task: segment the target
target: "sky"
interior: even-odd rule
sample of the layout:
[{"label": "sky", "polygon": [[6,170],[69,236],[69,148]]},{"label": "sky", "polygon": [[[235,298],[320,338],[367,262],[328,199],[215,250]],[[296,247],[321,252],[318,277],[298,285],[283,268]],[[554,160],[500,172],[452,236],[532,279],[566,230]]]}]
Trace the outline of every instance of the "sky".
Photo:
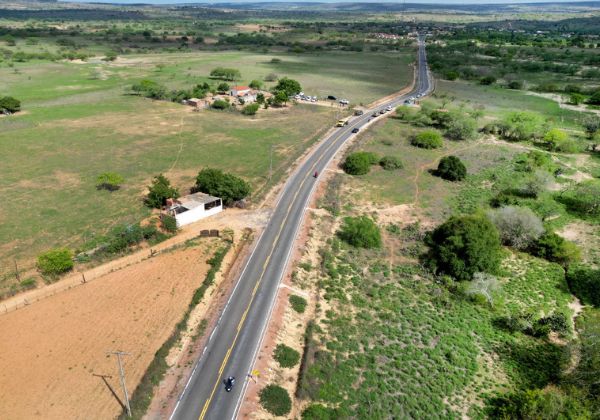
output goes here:
[{"label": "sky", "polygon": [[[199,1],[187,0],[58,0],[65,2],[74,2],[83,3],[87,2],[104,3],[135,4],[145,3],[146,4],[165,4],[198,3],[242,3],[273,2],[313,2],[334,3],[338,2],[379,3],[402,3],[402,0],[203,0]],[[482,4],[513,4],[542,2],[570,3],[578,0],[406,0],[405,3],[442,4],[467,5]]]}]

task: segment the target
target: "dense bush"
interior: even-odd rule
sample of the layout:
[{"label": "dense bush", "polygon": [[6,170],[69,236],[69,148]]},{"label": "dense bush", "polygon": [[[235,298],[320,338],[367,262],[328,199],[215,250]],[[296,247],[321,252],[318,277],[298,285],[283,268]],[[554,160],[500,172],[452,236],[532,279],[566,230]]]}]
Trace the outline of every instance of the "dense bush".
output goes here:
[{"label": "dense bush", "polygon": [[507,86],[509,89],[513,89],[518,90],[523,88],[523,82],[518,80],[513,80],[508,83]]},{"label": "dense bush", "polygon": [[236,69],[231,68],[217,67],[210,72],[210,77],[215,78],[232,81],[237,80],[241,78],[241,73]]},{"label": "dense bush", "polygon": [[280,386],[272,384],[262,389],[259,394],[261,404],[267,411],[276,416],[284,416],[290,412],[291,408],[291,400],[287,391]]},{"label": "dense bush", "polygon": [[378,157],[372,153],[368,152],[355,152],[348,155],[345,160],[342,166],[343,170],[347,173],[353,175],[363,175],[369,173],[370,167],[378,162]]},{"label": "dense bush", "polygon": [[434,173],[444,179],[451,181],[460,181],[464,179],[467,174],[467,170],[465,166],[458,157],[450,155],[442,158],[439,163],[436,171]]},{"label": "dense bush", "polygon": [[294,295],[290,295],[289,297],[289,301],[293,310],[299,313],[304,313],[307,305],[307,303],[306,299],[300,296]]},{"label": "dense bush", "polygon": [[537,137],[541,130],[544,122],[542,118],[537,114],[529,112],[512,112],[505,119],[498,124],[494,124],[492,128],[487,128],[484,130],[495,134],[499,134],[508,140],[519,141],[533,139]]},{"label": "dense bush", "polygon": [[600,269],[593,269],[589,267],[580,266],[568,269],[567,280],[571,292],[579,298],[583,304],[590,304],[600,308]]},{"label": "dense bush", "polygon": [[584,119],[582,124],[588,138],[593,139],[600,130],[600,117],[593,115],[587,115]]},{"label": "dense bush", "polygon": [[121,185],[124,181],[124,178],[120,174],[112,172],[106,172],[101,174],[97,177],[96,184],[96,189],[105,189],[109,191],[115,191],[119,189]]},{"label": "dense bush", "polygon": [[574,153],[579,151],[579,146],[576,141],[570,138],[565,131],[555,128],[553,128],[545,133],[544,140],[548,146],[549,150],[567,153]]},{"label": "dense bush", "polygon": [[229,108],[230,106],[229,102],[225,100],[220,99],[216,99],[211,105],[211,106],[213,109],[224,110]]},{"label": "dense bush", "polygon": [[538,389],[522,391],[507,395],[493,400],[489,410],[490,418],[495,419],[524,419],[528,420],[539,419],[585,419],[592,418],[591,414],[587,408],[578,398],[574,398],[566,394],[556,387],[548,387],[542,390]]},{"label": "dense bush", "polygon": [[402,169],[403,165],[401,161],[398,157],[394,156],[385,156],[380,159],[379,163],[382,168],[386,170],[393,170]]},{"label": "dense bush", "polygon": [[176,218],[172,216],[167,214],[163,214],[162,216],[161,214],[161,224],[164,230],[168,232],[173,233],[177,231],[177,225]]},{"label": "dense bush", "polygon": [[145,200],[146,204],[150,207],[156,208],[160,208],[165,205],[167,199],[171,198],[175,199],[179,197],[179,193],[177,189],[171,186],[170,182],[164,175],[160,174],[154,178],[150,187],[149,188],[149,192]]},{"label": "dense bush", "polygon": [[339,414],[336,409],[323,406],[322,404],[312,404],[306,407],[302,413],[302,420],[337,420],[342,418]]},{"label": "dense bush", "polygon": [[41,273],[45,275],[54,276],[58,275],[71,270],[74,265],[72,252],[65,248],[57,248],[48,251],[38,256],[37,261],[37,266]]},{"label": "dense bush", "polygon": [[242,114],[247,115],[255,115],[257,112],[260,106],[260,104],[258,103],[253,103],[244,107],[242,111]]},{"label": "dense bush", "polygon": [[201,192],[221,198],[225,205],[230,205],[237,201],[242,200],[250,194],[251,188],[249,184],[241,178],[214,168],[205,168],[199,172],[196,178],[196,183],[192,190],[194,192]]},{"label": "dense bush", "polygon": [[433,149],[438,148],[443,146],[443,142],[441,134],[435,130],[426,130],[421,132],[415,136],[411,140],[411,144],[418,147],[428,149]]},{"label": "dense bush", "polygon": [[289,368],[293,367],[297,365],[300,359],[300,353],[292,348],[284,344],[278,344],[274,351],[274,359],[278,362],[281,367],[285,368]]},{"label": "dense bush", "polygon": [[526,177],[519,186],[517,191],[521,196],[526,197],[536,198],[542,193],[546,191],[549,187],[553,180],[553,178],[551,174],[544,170],[535,170],[533,173]]},{"label": "dense bush", "polygon": [[228,92],[230,88],[229,84],[225,82],[222,82],[218,84],[216,90],[218,91],[216,92],[224,93]]},{"label": "dense bush", "polygon": [[15,113],[20,111],[21,109],[21,105],[20,101],[14,98],[9,96],[4,96],[6,97],[0,97],[0,114],[6,112],[11,113]]},{"label": "dense bush", "polygon": [[379,248],[381,245],[381,234],[378,226],[372,219],[366,216],[360,216],[358,217],[346,217],[344,220],[339,233],[340,238],[355,247],[368,248]]},{"label": "dense bush", "polygon": [[580,259],[580,250],[575,244],[565,239],[553,232],[547,232],[531,245],[531,251],[532,254],[545,259],[549,261],[556,262],[564,266],[566,266]]},{"label": "dense bush", "polygon": [[484,272],[493,273],[498,269],[501,257],[500,239],[497,229],[485,216],[470,216],[452,217],[426,236],[425,242],[429,247],[429,251],[425,257],[430,266],[436,273],[449,275],[459,280],[470,280],[476,272]]},{"label": "dense bush", "polygon": [[142,226],[138,223],[134,224],[125,224],[114,227],[109,233],[106,238],[106,243],[101,247],[102,251],[108,254],[117,254],[125,251],[130,247],[138,244],[145,240],[148,240],[154,238],[159,235],[159,233],[154,225]]},{"label": "dense bush", "polygon": [[167,95],[167,91],[165,87],[152,80],[145,79],[131,86],[133,92],[145,97],[155,99],[166,99]]},{"label": "dense bush", "polygon": [[485,76],[480,79],[480,84],[483,85],[490,85],[496,82],[496,77],[492,76]]},{"label": "dense bush", "polygon": [[570,211],[577,213],[585,217],[591,217],[593,218],[600,217],[600,180],[593,179],[577,184],[563,193],[558,198],[561,202],[565,204]]},{"label": "dense bush", "polygon": [[446,131],[446,136],[453,140],[466,140],[471,139],[475,137],[477,133],[477,124],[475,120],[471,118],[459,117],[461,118],[455,118],[449,122]]},{"label": "dense bush", "polygon": [[544,233],[544,228],[541,220],[529,208],[510,206],[488,211],[488,216],[500,233],[500,237],[504,244],[523,250],[528,247]]}]

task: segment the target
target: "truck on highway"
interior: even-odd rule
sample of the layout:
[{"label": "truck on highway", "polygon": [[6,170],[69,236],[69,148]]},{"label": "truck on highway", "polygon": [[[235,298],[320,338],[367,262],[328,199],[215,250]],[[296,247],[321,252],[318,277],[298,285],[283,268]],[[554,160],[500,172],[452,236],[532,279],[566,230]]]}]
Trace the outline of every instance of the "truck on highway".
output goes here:
[{"label": "truck on highway", "polygon": [[349,124],[349,121],[350,117],[345,117],[347,118],[340,119],[337,121],[336,126],[337,127],[342,127]]}]

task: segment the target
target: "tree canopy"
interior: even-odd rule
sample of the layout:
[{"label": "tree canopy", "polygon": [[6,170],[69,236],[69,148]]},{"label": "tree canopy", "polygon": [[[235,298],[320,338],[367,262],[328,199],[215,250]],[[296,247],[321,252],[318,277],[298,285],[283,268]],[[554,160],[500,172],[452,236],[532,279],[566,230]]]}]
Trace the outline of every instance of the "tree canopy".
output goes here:
[{"label": "tree canopy", "polygon": [[379,228],[373,220],[366,216],[361,216],[357,217],[346,217],[344,220],[339,233],[340,238],[351,245],[356,247],[367,248],[379,248],[381,245],[381,234]]},{"label": "tree canopy", "polygon": [[210,72],[210,77],[229,81],[233,81],[241,79],[241,74],[239,70],[233,68],[217,67]]},{"label": "tree canopy", "polygon": [[230,205],[237,201],[241,200],[249,195],[251,191],[250,185],[242,179],[230,173],[224,173],[221,169],[205,168],[200,171],[196,178],[196,183],[192,190],[195,192],[201,192],[215,196],[220,197],[225,205]]},{"label": "tree canopy", "polygon": [[171,186],[170,182],[164,175],[160,174],[154,178],[149,188],[149,192],[145,199],[146,204],[150,207],[156,208],[160,208],[165,205],[168,198],[172,198],[175,199],[179,197],[179,193],[177,189]]},{"label": "tree canopy", "polygon": [[429,251],[426,257],[427,261],[436,273],[449,275],[459,280],[470,280],[476,272],[484,272],[493,273],[498,269],[501,258],[500,238],[497,229],[486,217],[477,215],[453,216],[426,236],[426,243],[429,247]]},{"label": "tree canopy", "polygon": [[109,191],[115,191],[119,189],[124,180],[123,176],[117,173],[113,172],[106,172],[101,174],[97,177],[96,184],[97,189],[105,189]]},{"label": "tree canopy", "polygon": [[20,111],[21,109],[21,105],[20,101],[10,96],[6,96],[4,97],[0,97],[0,113],[6,112],[11,113],[15,113]]},{"label": "tree canopy", "polygon": [[279,91],[283,91],[290,97],[295,95],[302,91],[300,83],[296,80],[285,77],[279,79],[278,84],[274,87],[274,91],[278,92]]},{"label": "tree canopy", "polygon": [[464,179],[467,174],[467,170],[465,166],[458,157],[450,155],[442,158],[439,163],[436,174],[442,178],[451,181],[460,181]]}]

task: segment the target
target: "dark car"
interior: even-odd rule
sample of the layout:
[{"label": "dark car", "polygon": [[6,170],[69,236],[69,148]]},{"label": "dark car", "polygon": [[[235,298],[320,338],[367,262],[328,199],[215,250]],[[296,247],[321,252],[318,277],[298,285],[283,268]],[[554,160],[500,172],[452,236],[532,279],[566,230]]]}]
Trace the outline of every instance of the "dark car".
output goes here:
[{"label": "dark car", "polygon": [[378,113],[376,112],[372,114],[372,118],[373,116],[374,118],[378,116]]},{"label": "dark car", "polygon": [[354,128],[352,131],[352,133],[358,133],[359,132],[359,128]]},{"label": "dark car", "polygon": [[332,95],[328,95],[327,99],[330,100],[337,100],[337,97]]},{"label": "dark car", "polygon": [[229,393],[232,389],[235,383],[235,378],[231,376],[224,381],[225,385],[225,390]]}]

